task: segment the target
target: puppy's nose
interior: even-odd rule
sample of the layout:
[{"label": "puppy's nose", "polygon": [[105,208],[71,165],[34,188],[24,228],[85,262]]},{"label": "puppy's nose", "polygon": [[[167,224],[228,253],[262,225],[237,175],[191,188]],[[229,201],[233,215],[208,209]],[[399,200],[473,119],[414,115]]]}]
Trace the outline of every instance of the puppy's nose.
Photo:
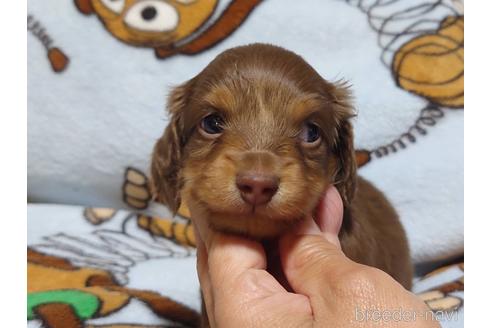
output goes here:
[{"label": "puppy's nose", "polygon": [[244,201],[252,205],[260,205],[268,203],[278,190],[279,179],[276,175],[254,172],[248,172],[244,173],[238,173],[236,177],[236,184]]}]

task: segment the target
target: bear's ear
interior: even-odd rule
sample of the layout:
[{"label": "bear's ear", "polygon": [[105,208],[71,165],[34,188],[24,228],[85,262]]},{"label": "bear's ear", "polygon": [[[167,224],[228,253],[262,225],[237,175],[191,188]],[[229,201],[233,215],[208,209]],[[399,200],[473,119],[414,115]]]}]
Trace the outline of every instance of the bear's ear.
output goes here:
[{"label": "bear's ear", "polygon": [[162,136],[157,142],[154,148],[151,163],[151,172],[150,183],[154,199],[159,202],[166,204],[173,213],[177,212],[181,202],[180,192],[182,185],[180,174],[182,163],[183,149],[186,143],[186,137],[184,134],[184,111],[187,105],[189,91],[192,83],[188,82],[173,89],[168,99],[168,111],[170,115],[170,121]]},{"label": "bear's ear", "polygon": [[76,6],[81,13],[85,15],[89,15],[94,13],[94,9],[92,5],[91,0],[74,0],[74,2]]},{"label": "bear's ear", "polygon": [[178,49],[173,46],[163,46],[155,48],[155,54],[157,58],[162,59],[175,55],[178,51]]}]

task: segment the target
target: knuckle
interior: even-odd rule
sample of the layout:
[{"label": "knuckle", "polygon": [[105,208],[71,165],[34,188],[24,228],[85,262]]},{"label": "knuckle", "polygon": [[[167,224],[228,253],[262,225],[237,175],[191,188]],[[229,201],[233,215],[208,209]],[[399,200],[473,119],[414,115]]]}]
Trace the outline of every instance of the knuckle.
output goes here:
[{"label": "knuckle", "polygon": [[312,266],[329,259],[334,253],[327,245],[326,240],[321,236],[305,236],[297,248],[291,264],[292,264],[293,269],[300,269]]}]

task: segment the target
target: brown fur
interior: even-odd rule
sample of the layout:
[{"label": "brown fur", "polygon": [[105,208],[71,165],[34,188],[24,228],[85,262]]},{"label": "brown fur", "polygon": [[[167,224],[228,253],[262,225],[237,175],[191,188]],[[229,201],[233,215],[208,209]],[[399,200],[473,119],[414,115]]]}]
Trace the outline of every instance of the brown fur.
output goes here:
[{"label": "brown fur", "polygon": [[[299,56],[282,48],[261,44],[254,44],[228,50],[221,54],[193,79],[174,89],[169,98],[170,123],[163,136],[156,144],[152,162],[152,183],[157,200],[165,203],[175,212],[183,200],[203,210],[210,225],[216,229],[262,239],[275,237],[300,220],[313,212],[324,190],[332,183],[337,187],[342,197],[345,209],[344,220],[340,237],[343,251],[355,261],[380,268],[390,274],[407,288],[411,286],[412,271],[406,237],[395,211],[380,191],[356,175],[356,163],[350,119],[354,114],[349,93],[345,84],[327,82]],[[243,202],[235,183],[236,173],[246,169],[272,173],[279,177],[280,183],[278,191],[267,205],[255,207]],[[199,127],[201,119],[209,113],[219,113],[223,118],[224,131],[219,137],[205,138]],[[306,121],[315,122],[321,129],[321,142],[316,145],[305,145],[298,137]]]}]

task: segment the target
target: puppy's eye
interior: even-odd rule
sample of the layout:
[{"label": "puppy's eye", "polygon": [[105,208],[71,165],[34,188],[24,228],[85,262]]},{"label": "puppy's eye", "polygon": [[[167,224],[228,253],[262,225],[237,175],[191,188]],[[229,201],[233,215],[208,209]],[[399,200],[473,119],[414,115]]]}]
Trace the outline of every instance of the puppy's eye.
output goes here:
[{"label": "puppy's eye", "polygon": [[215,137],[222,133],[223,129],[223,121],[221,117],[219,115],[215,114],[210,114],[203,118],[201,122],[200,123],[200,130],[205,136],[210,137]]},{"label": "puppy's eye", "polygon": [[306,123],[303,128],[301,132],[300,137],[303,143],[304,143],[311,146],[316,145],[320,142],[321,136],[320,128],[316,125],[312,123]]}]

